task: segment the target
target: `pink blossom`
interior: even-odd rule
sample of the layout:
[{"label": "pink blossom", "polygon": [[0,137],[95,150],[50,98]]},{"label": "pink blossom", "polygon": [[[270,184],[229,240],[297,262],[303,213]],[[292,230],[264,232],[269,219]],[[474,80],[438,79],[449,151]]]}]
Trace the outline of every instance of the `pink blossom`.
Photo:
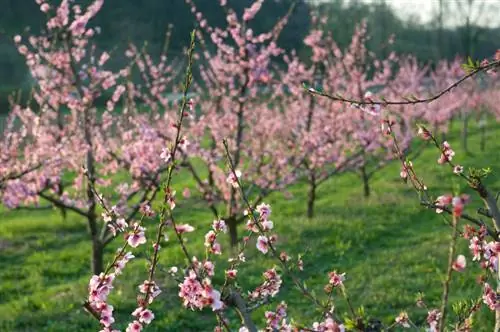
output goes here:
[{"label": "pink blossom", "polygon": [[425,140],[429,140],[432,136],[430,132],[424,127],[423,126],[419,126],[418,133],[418,135],[422,137]]},{"label": "pink blossom", "polygon": [[269,248],[269,242],[267,237],[262,235],[258,237],[257,240],[256,246],[258,250],[265,254],[268,252]]},{"label": "pink blossom", "polygon": [[273,229],[273,222],[269,220],[265,220],[261,223],[263,230],[263,231],[267,231]]},{"label": "pink blossom", "polygon": [[180,234],[192,232],[196,229],[194,227],[188,224],[183,224],[181,225],[177,225],[176,228],[176,232]]},{"label": "pink blossom", "polygon": [[237,275],[237,271],[238,272],[236,269],[233,269],[225,271],[225,273],[227,277],[227,278],[231,279],[235,279]]},{"label": "pink blossom", "polygon": [[453,168],[453,172],[458,175],[463,173],[463,167],[459,165],[457,165]]},{"label": "pink blossom", "polygon": [[436,209],[436,213],[442,213],[443,211],[442,207],[446,207],[446,206],[451,204],[453,199],[453,196],[449,195],[441,195],[443,196],[439,196],[436,200],[436,205],[438,206]]},{"label": "pink blossom", "polygon": [[262,4],[264,0],[255,0],[253,4],[252,4],[250,8],[246,8],[244,11],[243,18],[244,21],[248,21],[253,19],[257,13],[261,8]]},{"label": "pink blossom", "polygon": [[143,203],[142,205],[141,203],[140,210],[141,214],[143,214],[145,216],[150,217],[154,216],[155,213],[149,204]]},{"label": "pink blossom", "polygon": [[333,286],[335,287],[342,286],[345,279],[345,273],[339,274],[335,271],[329,273],[329,283]]},{"label": "pink blossom", "polygon": [[185,150],[189,145],[190,144],[186,137],[187,136],[183,136],[179,141],[179,147],[183,150]]},{"label": "pink blossom", "polygon": [[440,158],[438,159],[438,163],[441,164],[448,163],[446,162],[452,161],[453,157],[455,154],[455,153],[451,148],[450,144],[446,141],[444,141],[443,144],[442,152]]},{"label": "pink blossom", "polygon": [[103,52],[100,57],[99,60],[98,64],[99,66],[103,66],[110,58],[110,56],[107,52]]},{"label": "pink blossom", "polygon": [[241,171],[237,170],[233,173],[232,171],[227,178],[226,182],[232,185],[233,188],[237,188],[239,187],[238,180],[241,176]]},{"label": "pink blossom", "polygon": [[282,281],[279,275],[274,268],[266,271],[263,274],[265,280],[263,284],[258,287],[252,292],[250,294],[250,298],[255,300],[260,299],[265,299],[269,297],[273,297],[277,295],[281,287]]},{"label": "pink blossom", "polygon": [[139,322],[149,325],[155,317],[155,316],[151,310],[147,309],[141,308],[142,310],[138,314]]},{"label": "pink blossom", "polygon": [[225,221],[221,219],[219,219],[213,221],[212,228],[217,232],[221,232],[226,233],[227,231],[227,227]]},{"label": "pink blossom", "polygon": [[265,220],[270,216],[272,210],[269,204],[262,203],[258,205],[257,204],[256,210],[259,214],[262,219]]},{"label": "pink blossom", "polygon": [[484,284],[482,300],[488,306],[490,310],[495,311],[500,309],[500,303],[498,300],[498,296],[497,294],[491,286],[487,283]]},{"label": "pink blossom", "polygon": [[138,332],[142,331],[142,324],[138,321],[136,320],[130,323],[129,324],[126,329],[126,332]]},{"label": "pink blossom", "polygon": [[471,250],[473,257],[472,261],[478,261],[481,259],[481,255],[484,249],[483,250],[484,241],[482,241],[476,236],[474,236],[470,241],[469,249]]},{"label": "pink blossom", "polygon": [[127,241],[130,246],[134,248],[138,247],[139,245],[147,243],[146,242],[145,232],[145,228],[140,226],[136,223],[134,223],[134,230],[131,231],[127,236]]},{"label": "pink blossom", "polygon": [[150,281],[146,280],[142,283],[144,284],[139,285],[139,291],[143,294],[148,294],[148,289],[149,291],[149,300],[148,298],[149,303],[152,303],[154,299],[155,298],[161,293],[161,289],[156,285],[155,281]]},{"label": "pink blossom", "polygon": [[454,261],[452,266],[455,271],[461,272],[465,270],[466,264],[466,259],[464,255],[459,255],[455,261]]},{"label": "pink blossom", "polygon": [[203,264],[203,266],[206,272],[209,277],[213,277],[215,272],[215,264],[213,262],[209,261],[205,261]]},{"label": "pink blossom", "polygon": [[50,8],[49,4],[45,3],[43,3],[42,5],[41,3],[40,10],[45,13],[47,13],[48,12]]},{"label": "pink blossom", "polygon": [[167,148],[163,148],[161,154],[160,153],[160,158],[166,163],[168,164],[170,162],[171,158],[171,153],[169,149]]},{"label": "pink blossom", "polygon": [[437,330],[439,321],[441,316],[441,313],[436,309],[433,310],[428,312],[428,315],[426,320],[429,325],[430,329],[430,332],[440,332]]}]

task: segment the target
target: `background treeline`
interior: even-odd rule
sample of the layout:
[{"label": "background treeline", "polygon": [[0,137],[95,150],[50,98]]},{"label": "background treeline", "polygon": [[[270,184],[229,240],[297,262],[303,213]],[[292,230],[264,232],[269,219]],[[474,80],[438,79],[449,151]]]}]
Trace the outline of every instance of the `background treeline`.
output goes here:
[{"label": "background treeline", "polygon": [[[327,26],[340,46],[345,46],[351,38],[354,25],[366,17],[372,38],[369,42],[370,49],[381,56],[392,50],[402,53],[415,55],[420,62],[431,64],[442,58],[452,59],[456,56],[470,56],[481,59],[490,56],[500,45],[500,28],[486,28],[478,25],[481,21],[481,10],[491,10],[491,8],[480,8],[472,18],[472,8],[464,8],[462,13],[459,7],[450,6],[450,0],[436,12],[435,19],[430,23],[422,24],[416,19],[402,20],[384,0],[373,2],[334,0],[323,2],[299,0],[291,18],[280,38],[279,45],[288,50],[295,49],[303,58],[307,58],[308,52],[302,42],[311,26],[310,13],[312,9],[329,18]],[[103,29],[98,39],[99,46],[108,49],[115,49],[116,55],[121,54],[129,41],[140,44],[146,40],[151,54],[159,54],[165,42],[165,33],[170,25],[173,27],[169,45],[169,56],[174,59],[181,56],[189,32],[195,25],[193,15],[183,0],[106,0],[103,9],[94,22]],[[7,107],[7,96],[14,90],[28,90],[32,82],[21,57],[13,45],[12,37],[23,30],[25,35],[42,29],[43,15],[33,0],[0,0],[0,106],[0,112],[5,112]],[[288,10],[293,0],[267,0],[258,16],[258,26],[252,26],[255,32],[268,30],[274,23],[277,17],[283,16]],[[206,16],[211,23],[225,22],[225,14],[217,4],[219,0],[194,0],[197,6]],[[241,13],[252,1],[250,0],[232,0],[231,5]],[[443,25],[443,16],[454,18],[460,25],[450,28]],[[396,30],[395,43],[389,48],[384,46],[390,36]],[[114,62],[126,61],[125,57],[114,57]],[[481,2],[470,1],[470,6],[480,6]],[[83,4],[89,1],[79,0]]]}]

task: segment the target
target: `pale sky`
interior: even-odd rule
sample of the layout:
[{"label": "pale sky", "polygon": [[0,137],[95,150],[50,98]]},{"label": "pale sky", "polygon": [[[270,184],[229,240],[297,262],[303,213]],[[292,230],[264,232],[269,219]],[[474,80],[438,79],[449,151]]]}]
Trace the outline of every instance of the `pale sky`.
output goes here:
[{"label": "pale sky", "polygon": [[[375,3],[384,1],[389,4],[395,9],[397,14],[403,18],[411,16],[415,16],[419,17],[419,21],[423,23],[427,23],[437,16],[439,5],[439,0],[362,0],[368,3]],[[484,26],[500,27],[500,0],[472,0],[473,4],[470,11],[471,15],[471,22]],[[468,0],[443,0],[443,4],[445,8],[444,24],[448,25],[456,25],[465,22],[466,16]],[[327,2],[329,0],[319,0]],[[463,8],[461,12],[459,6]]]}]

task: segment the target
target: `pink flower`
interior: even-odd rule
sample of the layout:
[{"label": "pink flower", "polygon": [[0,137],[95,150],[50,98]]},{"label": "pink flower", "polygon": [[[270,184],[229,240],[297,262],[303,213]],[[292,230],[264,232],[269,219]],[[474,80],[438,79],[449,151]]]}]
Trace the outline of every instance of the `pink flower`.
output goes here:
[{"label": "pink flower", "polygon": [[428,315],[426,320],[429,325],[430,329],[430,332],[440,332],[437,330],[437,326],[441,316],[441,313],[436,309],[433,310],[428,312]]},{"label": "pink flower", "polygon": [[233,269],[225,271],[225,273],[228,279],[235,279],[237,275],[237,271],[238,272],[236,269]]},{"label": "pink flower", "polygon": [[154,318],[155,317],[152,311],[148,309],[143,309],[139,314],[139,322],[145,323],[146,324],[150,324],[151,322]]},{"label": "pink flower", "polygon": [[266,254],[267,253],[269,249],[268,239],[266,236],[262,236],[262,235],[258,237],[256,245],[257,249],[263,253],[264,254]]},{"label": "pink flower", "polygon": [[211,230],[205,235],[205,240],[204,245],[207,247],[211,247],[212,245],[216,240],[216,235],[215,231]]},{"label": "pink flower", "polygon": [[262,225],[262,227],[264,231],[267,231],[273,229],[273,222],[269,220],[265,220],[261,223]]},{"label": "pink flower", "polygon": [[154,216],[155,213],[149,204],[145,203],[143,203],[142,205],[141,203],[140,210],[141,214],[143,214],[145,216],[150,217]]},{"label": "pink flower", "polygon": [[183,150],[185,150],[189,145],[190,144],[186,137],[187,136],[183,136],[180,140],[179,143],[179,147]]},{"label": "pink flower", "polygon": [[405,312],[401,312],[395,320],[397,324],[398,324],[405,328],[410,328],[409,319],[408,314]]},{"label": "pink flower", "polygon": [[261,299],[265,299],[269,297],[273,297],[277,295],[280,289],[282,281],[279,275],[274,268],[266,271],[263,274],[265,280],[263,284],[256,288],[254,291],[249,294],[250,298],[254,300]]},{"label": "pink flower", "polygon": [[217,232],[221,232],[226,233],[227,231],[227,227],[224,220],[220,219],[218,220],[214,220],[212,226],[213,229]]},{"label": "pink flower", "polygon": [[106,327],[110,327],[115,321],[115,319],[110,315],[102,315],[100,319],[100,323],[104,326]]},{"label": "pink flower", "polygon": [[209,277],[213,277],[214,276],[214,272],[215,266],[213,262],[209,261],[205,261],[203,265],[204,268],[206,272]]},{"label": "pink flower", "polygon": [[145,230],[145,228],[140,226],[136,223],[134,225],[134,230],[130,232],[127,236],[127,241],[130,246],[134,248],[135,248],[142,244],[146,243]]},{"label": "pink flower", "polygon": [[260,9],[264,0],[256,0],[251,6],[250,8],[246,8],[242,17],[244,21],[247,21],[252,20]]},{"label": "pink flower", "polygon": [[116,223],[118,227],[121,231],[124,231],[127,227],[128,229],[128,225],[124,218],[118,218],[116,221]]},{"label": "pink flower", "polygon": [[473,257],[472,261],[478,261],[481,259],[481,255],[484,249],[483,250],[484,241],[482,241],[476,236],[474,236],[470,241],[469,249],[471,250]]},{"label": "pink flower", "polygon": [[47,13],[48,12],[50,8],[49,4],[45,3],[44,3],[40,6],[40,10],[45,13]]},{"label": "pink flower", "polygon": [[229,175],[226,180],[227,183],[231,184],[233,188],[237,188],[239,187],[238,180],[241,176],[241,171],[237,170],[233,173],[232,171]]},{"label": "pink flower", "polygon": [[452,161],[453,157],[455,154],[455,153],[451,148],[450,144],[446,141],[444,141],[443,144],[442,152],[440,158],[438,159],[438,163],[441,164],[448,163],[446,162]]},{"label": "pink flower", "polygon": [[126,329],[126,332],[138,332],[142,331],[142,326],[140,322],[136,320],[132,322],[131,322]]},{"label": "pink flower", "polygon": [[214,311],[221,310],[223,307],[223,303],[221,300],[221,296],[220,292],[216,290],[212,290],[210,294],[210,298],[212,310]]},{"label": "pink flower", "polygon": [[270,205],[264,203],[260,203],[256,208],[256,210],[259,214],[262,219],[265,220],[270,216],[272,210],[271,209]]},{"label": "pink flower", "polygon": [[459,255],[455,261],[452,266],[455,271],[460,272],[464,271],[466,266],[466,259],[464,255]]},{"label": "pink flower", "polygon": [[109,60],[110,56],[107,52],[103,52],[101,55],[101,56],[98,63],[99,66],[102,66]]},{"label": "pink flower", "polygon": [[469,195],[463,194],[460,196],[455,197],[452,199],[453,213],[456,217],[460,217],[463,211],[464,207],[464,205],[468,203],[469,201]]},{"label": "pink flower", "polygon": [[160,158],[166,163],[168,164],[170,162],[171,158],[171,153],[169,149],[167,148],[163,148],[161,154],[160,153]]},{"label": "pink flower", "polygon": [[14,35],[14,41],[16,44],[21,42],[22,39],[20,35],[16,35],[15,37]]},{"label": "pink flower", "polygon": [[442,213],[443,211],[442,207],[446,207],[448,205],[452,203],[453,197],[450,195],[442,195],[437,198],[435,203],[438,207],[436,209],[436,213]]},{"label": "pink flower", "polygon": [[192,232],[196,229],[188,224],[184,224],[182,225],[177,225],[176,228],[176,232],[180,234]]},{"label": "pink flower", "polygon": [[403,162],[402,169],[400,173],[400,177],[404,180],[406,180],[408,176],[409,172],[408,172],[412,167],[412,163],[411,161],[405,162],[407,161]]},{"label": "pink flower", "polygon": [[120,260],[119,258],[115,264],[115,274],[117,275],[121,274],[122,270],[124,269],[126,265],[131,259],[135,257],[131,252],[126,253]]},{"label": "pink flower", "polygon": [[463,167],[459,165],[456,165],[453,170],[454,173],[458,175],[463,173]]},{"label": "pink flower", "polygon": [[482,298],[484,303],[488,306],[490,310],[495,311],[500,309],[500,304],[498,300],[498,295],[488,283],[484,284],[483,294]]},{"label": "pink flower", "polygon": [[175,198],[176,191],[171,191],[173,192],[168,191],[167,194],[167,203],[169,206],[170,210],[172,210],[176,207]]},{"label": "pink flower", "polygon": [[150,295],[148,300],[150,304],[151,303],[153,302],[154,298],[156,298],[161,292],[160,288],[158,287],[154,281],[148,282],[150,281],[146,280],[142,283],[144,284],[139,285],[139,291],[143,294],[148,294],[148,289]]},{"label": "pink flower", "polygon": [[329,282],[332,286],[336,287],[338,286],[342,286],[345,279],[345,273],[339,274],[335,271],[329,273]]},{"label": "pink flower", "polygon": [[182,192],[183,197],[187,199],[188,198],[192,195],[191,194],[189,188],[184,188],[183,193]]},{"label": "pink flower", "polygon": [[431,138],[431,134],[425,127],[419,126],[418,132],[417,134],[423,138],[425,140],[429,140]]}]

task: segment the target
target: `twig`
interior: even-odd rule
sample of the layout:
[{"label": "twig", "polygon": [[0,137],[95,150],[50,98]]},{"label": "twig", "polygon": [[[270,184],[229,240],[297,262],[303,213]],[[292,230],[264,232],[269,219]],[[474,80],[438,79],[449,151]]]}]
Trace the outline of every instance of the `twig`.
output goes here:
[{"label": "twig", "polygon": [[328,93],[321,91],[316,90],[313,88],[307,88],[307,90],[310,94],[325,97],[335,101],[360,105],[380,105],[384,106],[391,105],[406,105],[413,104],[428,103],[438,99],[445,94],[449,92],[462,83],[468,79],[474,76],[479,73],[496,67],[500,67],[500,60],[497,60],[488,64],[480,66],[467,74],[443,90],[436,94],[430,97],[426,98],[416,98],[405,100],[383,100],[379,101],[369,100],[359,100],[348,98],[343,97],[340,95],[332,95]]}]

